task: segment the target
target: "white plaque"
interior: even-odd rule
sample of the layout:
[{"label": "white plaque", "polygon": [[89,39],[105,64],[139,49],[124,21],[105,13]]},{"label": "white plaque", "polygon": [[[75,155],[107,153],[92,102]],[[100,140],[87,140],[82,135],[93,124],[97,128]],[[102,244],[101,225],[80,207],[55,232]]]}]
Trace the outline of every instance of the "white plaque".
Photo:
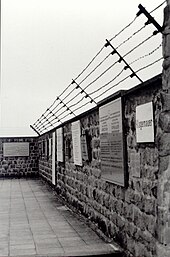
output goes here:
[{"label": "white plaque", "polygon": [[52,184],[55,185],[56,184],[56,180],[55,167],[55,132],[53,132],[52,137]]},{"label": "white plaque", "polygon": [[48,152],[50,157],[52,153],[52,151],[51,153],[52,147],[52,138],[49,138],[49,151]]},{"label": "white plaque", "polygon": [[77,122],[72,123],[72,132],[73,148],[73,152],[74,164],[82,166],[82,159],[81,144],[81,140],[80,135],[81,137],[80,128],[80,121],[75,121]]},{"label": "white plaque", "polygon": [[47,138],[45,141],[45,156],[47,156],[48,148]]},{"label": "white plaque", "polygon": [[123,186],[125,185],[125,169],[124,162],[125,164],[124,155],[124,146],[122,126],[122,109],[121,98],[112,101],[106,104],[99,108],[99,114],[100,134],[100,138],[101,158],[101,162],[102,178],[113,183]]},{"label": "white plaque", "polygon": [[131,163],[130,165],[131,169],[131,173],[133,177],[135,177],[140,178],[141,176],[141,172],[140,168],[141,170],[140,163],[140,153],[134,153],[136,152],[132,153],[134,152],[130,153],[130,163]]},{"label": "white plaque", "polygon": [[136,137],[137,143],[154,142],[154,132],[153,113],[153,106],[152,102],[148,102],[150,103],[143,104],[136,107]]},{"label": "white plaque", "polygon": [[63,162],[63,129],[62,127],[58,129],[57,130],[57,161],[62,162]]},{"label": "white plaque", "polygon": [[12,143],[3,143],[3,153],[4,157],[20,157],[29,156],[29,143],[27,142],[19,142],[15,143],[11,142]]}]

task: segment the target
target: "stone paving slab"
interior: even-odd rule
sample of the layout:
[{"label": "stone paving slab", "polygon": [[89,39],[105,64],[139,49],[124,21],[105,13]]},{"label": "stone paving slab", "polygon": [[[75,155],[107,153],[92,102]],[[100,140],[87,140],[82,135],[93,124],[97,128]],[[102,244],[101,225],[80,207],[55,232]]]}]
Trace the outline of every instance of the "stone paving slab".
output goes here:
[{"label": "stone paving slab", "polygon": [[86,256],[110,254],[112,256],[118,256],[119,250],[116,246],[106,243],[90,228],[81,220],[78,219],[67,207],[63,205],[41,180],[21,179],[7,179],[5,180],[0,180],[0,257],[10,256],[8,257],[21,256],[25,257],[32,256],[42,257],[49,256]]}]

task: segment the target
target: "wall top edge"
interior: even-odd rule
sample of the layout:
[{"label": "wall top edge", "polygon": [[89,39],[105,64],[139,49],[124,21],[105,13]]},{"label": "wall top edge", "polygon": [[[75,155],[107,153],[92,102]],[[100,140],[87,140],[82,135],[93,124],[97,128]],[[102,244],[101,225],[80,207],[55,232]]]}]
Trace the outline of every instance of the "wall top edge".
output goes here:
[{"label": "wall top edge", "polygon": [[12,138],[19,139],[35,139],[39,137],[37,136],[0,136],[0,140],[3,139],[14,139]]}]

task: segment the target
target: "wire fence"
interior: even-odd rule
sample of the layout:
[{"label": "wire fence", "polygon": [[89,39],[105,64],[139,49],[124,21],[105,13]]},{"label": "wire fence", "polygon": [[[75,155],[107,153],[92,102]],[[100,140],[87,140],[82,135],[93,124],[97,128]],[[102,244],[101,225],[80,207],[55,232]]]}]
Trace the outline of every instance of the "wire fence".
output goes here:
[{"label": "wire fence", "polygon": [[[37,120],[35,122],[32,126],[40,135],[56,127],[71,118],[76,116],[85,110],[87,110],[97,105],[97,102],[112,94],[117,90],[122,89],[126,89],[127,86],[132,87],[146,80],[145,71],[151,66],[155,72],[161,70],[162,51],[161,53],[162,39],[160,33],[153,33],[154,27],[148,26],[151,22],[147,22],[144,24],[138,24],[139,28],[135,27],[139,16],[137,13],[136,16],[122,29],[108,40],[100,49],[80,73],[72,81]],[[162,11],[161,7],[165,4],[166,0],[159,5],[155,7],[149,14],[153,13],[158,10]],[[111,48],[107,48],[109,42]],[[119,42],[120,34],[122,39]],[[142,41],[139,39],[145,37]],[[114,44],[118,44],[114,48]],[[123,34],[124,36],[122,41]]]}]

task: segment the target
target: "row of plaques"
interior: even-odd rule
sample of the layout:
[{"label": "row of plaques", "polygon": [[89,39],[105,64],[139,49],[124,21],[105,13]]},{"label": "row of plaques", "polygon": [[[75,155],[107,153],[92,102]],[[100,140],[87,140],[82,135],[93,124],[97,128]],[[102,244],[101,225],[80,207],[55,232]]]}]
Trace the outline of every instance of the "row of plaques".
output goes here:
[{"label": "row of plaques", "polygon": [[[99,108],[99,116],[100,138],[100,156],[101,162],[102,178],[110,182],[123,186],[125,186],[126,178],[126,171],[125,167],[126,163],[124,128],[123,124],[122,103],[121,97],[108,103]],[[145,104],[137,106],[136,109],[136,139],[137,143],[154,142],[154,134],[153,113],[153,109],[152,102],[150,102]],[[91,157],[88,150],[89,150],[87,136],[81,134],[81,127],[80,120],[73,122],[71,128],[72,136],[73,156],[74,164],[82,166],[83,160],[87,160],[91,161]],[[48,154],[52,156],[53,170],[55,170],[55,151],[57,154],[57,161],[62,163],[64,159],[63,140],[63,127],[57,129],[56,134],[54,132],[51,139],[49,139],[48,143],[48,147],[45,145],[45,151],[46,153],[48,148]],[[29,143],[4,143],[4,156],[10,157],[11,156],[29,156]],[[65,143],[66,151],[65,155],[69,155],[69,143],[67,140]],[[57,140],[55,139],[57,134]]]}]

